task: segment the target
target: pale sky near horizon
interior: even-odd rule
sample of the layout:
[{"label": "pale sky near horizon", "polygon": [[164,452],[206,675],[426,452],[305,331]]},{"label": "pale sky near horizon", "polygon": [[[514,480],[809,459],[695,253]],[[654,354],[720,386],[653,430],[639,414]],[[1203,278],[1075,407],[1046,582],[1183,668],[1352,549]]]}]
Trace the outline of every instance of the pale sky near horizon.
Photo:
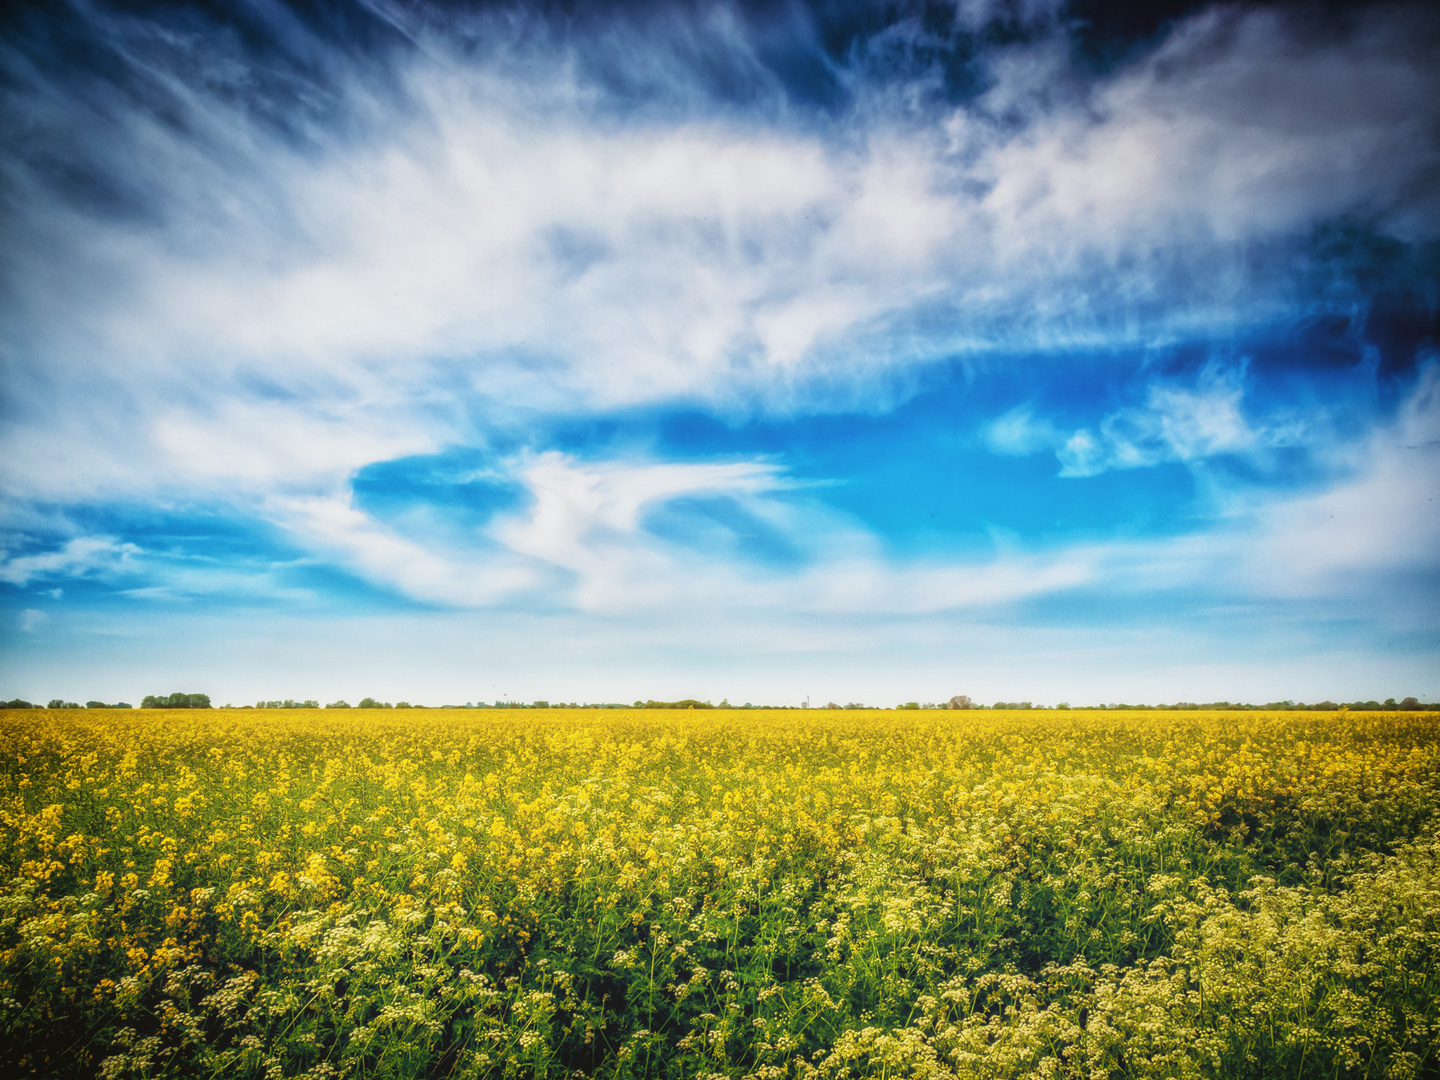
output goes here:
[{"label": "pale sky near horizon", "polygon": [[17,6],[0,19],[0,685],[0,698],[131,700],[181,689],[240,704],[275,698],[413,701],[706,699],[778,704],[928,700],[1128,701],[1440,699],[1440,18],[1428,4],[1161,3],[621,4],[213,3]]}]

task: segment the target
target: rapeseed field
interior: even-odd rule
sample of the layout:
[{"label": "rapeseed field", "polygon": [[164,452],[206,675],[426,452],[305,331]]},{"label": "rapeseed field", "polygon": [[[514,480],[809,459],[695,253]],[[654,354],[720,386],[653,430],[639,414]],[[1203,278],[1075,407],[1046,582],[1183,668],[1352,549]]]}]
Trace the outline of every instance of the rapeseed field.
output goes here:
[{"label": "rapeseed field", "polygon": [[0,717],[0,1075],[72,1077],[796,1077],[1415,1077],[1440,1075],[1440,716],[1430,713],[552,711],[13,711]]}]

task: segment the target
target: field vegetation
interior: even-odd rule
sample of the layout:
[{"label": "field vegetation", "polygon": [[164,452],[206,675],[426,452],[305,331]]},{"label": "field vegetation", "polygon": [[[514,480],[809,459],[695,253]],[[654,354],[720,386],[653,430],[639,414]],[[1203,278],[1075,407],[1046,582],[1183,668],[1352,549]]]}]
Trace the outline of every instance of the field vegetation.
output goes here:
[{"label": "field vegetation", "polygon": [[1419,1077],[1440,1075],[1440,716],[1432,712],[529,710],[7,710],[0,727],[0,1075],[70,1077],[804,1077]]}]

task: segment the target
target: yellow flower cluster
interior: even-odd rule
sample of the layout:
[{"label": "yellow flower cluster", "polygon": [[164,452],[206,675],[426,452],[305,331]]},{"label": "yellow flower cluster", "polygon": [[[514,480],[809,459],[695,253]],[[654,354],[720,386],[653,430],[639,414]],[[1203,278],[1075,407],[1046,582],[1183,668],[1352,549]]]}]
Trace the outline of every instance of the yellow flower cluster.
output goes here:
[{"label": "yellow flower cluster", "polygon": [[1414,1076],[1434,1074],[1440,1037],[1440,717],[1429,714],[548,710],[10,712],[0,717],[0,1073],[19,1076],[725,1076]]}]

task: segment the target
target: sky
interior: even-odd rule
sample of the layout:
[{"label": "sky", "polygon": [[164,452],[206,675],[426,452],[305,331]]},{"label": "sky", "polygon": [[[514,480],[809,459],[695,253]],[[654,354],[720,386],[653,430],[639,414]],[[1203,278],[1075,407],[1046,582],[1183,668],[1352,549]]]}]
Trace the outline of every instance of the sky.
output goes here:
[{"label": "sky", "polygon": [[1440,698],[1440,13],[1423,4],[997,2],[432,4],[422,2],[56,3],[7,7],[0,37],[0,697],[116,701],[181,690],[239,704],[278,698],[453,702],[675,699],[811,705],[973,699],[1059,703]]}]

